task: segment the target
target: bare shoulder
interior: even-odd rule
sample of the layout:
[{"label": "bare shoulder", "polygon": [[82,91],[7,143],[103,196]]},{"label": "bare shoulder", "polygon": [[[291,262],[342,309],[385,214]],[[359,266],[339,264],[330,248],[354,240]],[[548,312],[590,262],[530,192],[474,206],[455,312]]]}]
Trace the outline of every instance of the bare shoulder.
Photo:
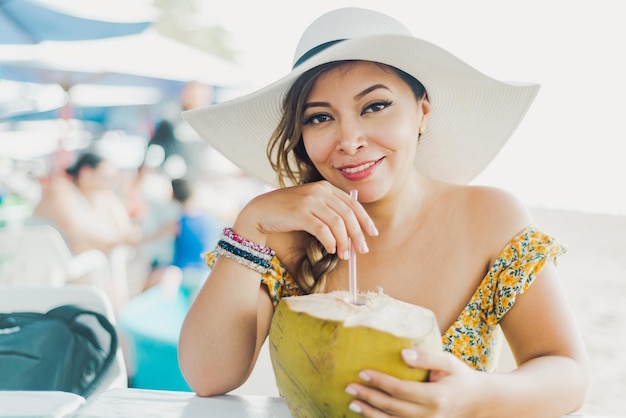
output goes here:
[{"label": "bare shoulder", "polygon": [[485,186],[467,186],[464,188],[465,194],[465,198],[468,199],[468,208],[476,210],[479,213],[484,213],[489,216],[491,221],[498,220],[505,222],[521,222],[524,224],[531,220],[530,214],[527,208],[519,198],[510,192],[500,188]]},{"label": "bare shoulder", "polygon": [[475,236],[479,236],[495,251],[499,251],[517,234],[533,222],[530,212],[520,199],[510,192],[500,188],[485,186],[461,186],[457,197],[463,201],[462,209],[468,222],[468,227]]}]

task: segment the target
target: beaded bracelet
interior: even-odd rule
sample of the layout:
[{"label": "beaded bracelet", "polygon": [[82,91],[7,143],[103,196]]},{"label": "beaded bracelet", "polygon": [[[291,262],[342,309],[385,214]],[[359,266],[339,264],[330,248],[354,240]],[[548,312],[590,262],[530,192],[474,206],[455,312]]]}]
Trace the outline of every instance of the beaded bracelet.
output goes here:
[{"label": "beaded bracelet", "polygon": [[274,251],[267,247],[257,244],[242,237],[238,235],[230,228],[224,228],[223,233],[221,238],[227,237],[250,249],[266,254],[274,255]]},{"label": "beaded bracelet", "polygon": [[225,228],[214,250],[219,254],[223,255],[259,273],[264,274],[268,271],[271,266],[270,260],[274,256],[275,252],[269,248],[255,243],[244,238],[233,232],[231,228]]}]

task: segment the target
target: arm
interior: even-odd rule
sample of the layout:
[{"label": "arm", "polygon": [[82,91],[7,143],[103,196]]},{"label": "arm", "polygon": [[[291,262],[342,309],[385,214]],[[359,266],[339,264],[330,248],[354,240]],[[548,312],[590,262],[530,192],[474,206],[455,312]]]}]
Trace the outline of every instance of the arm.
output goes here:
[{"label": "arm", "polygon": [[234,389],[244,383],[253,368],[260,349],[268,333],[273,311],[272,303],[264,290],[259,286],[261,274],[224,257],[219,257],[209,277],[194,301],[184,321],[179,340],[179,361],[182,372],[191,388],[200,396],[208,396],[222,394]]},{"label": "arm", "polygon": [[520,393],[527,393],[524,401],[517,400],[520,416],[558,416],[578,410],[582,405],[587,384],[587,360],[586,353],[572,314],[560,285],[554,266],[550,262],[544,269],[536,281],[525,294],[520,296],[512,309],[504,317],[501,323],[519,367],[509,374],[495,375],[492,383],[498,386],[501,379],[504,385],[494,388],[498,396],[493,399],[501,399],[506,402],[496,403],[492,407],[502,412],[503,406],[516,404],[511,392],[507,393],[503,390],[509,386],[513,391],[519,388]]},{"label": "arm", "polygon": [[[208,278],[190,309],[182,327],[179,344],[179,362],[184,376],[194,391],[202,396],[221,394],[236,388],[245,382],[252,370],[261,346],[267,336],[274,309],[266,291],[259,286],[260,274],[225,257],[219,257]],[[233,226],[234,232],[245,238],[258,244],[270,246],[281,260],[291,259],[293,249],[286,242],[286,233],[305,231],[315,235],[331,251],[347,252],[349,239],[364,240],[364,235],[361,225],[371,225],[371,220],[363,208],[342,191],[323,182],[313,184],[276,190],[257,197],[245,206]]]}]

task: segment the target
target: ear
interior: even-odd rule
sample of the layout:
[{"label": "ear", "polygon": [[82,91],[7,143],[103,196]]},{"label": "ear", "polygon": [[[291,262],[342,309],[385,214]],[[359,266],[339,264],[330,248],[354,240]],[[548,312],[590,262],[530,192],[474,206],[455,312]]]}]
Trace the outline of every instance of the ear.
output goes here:
[{"label": "ear", "polygon": [[429,101],[427,98],[423,98],[421,101],[422,116],[420,122],[420,129],[423,130],[425,129],[430,113],[431,110],[431,106]]}]

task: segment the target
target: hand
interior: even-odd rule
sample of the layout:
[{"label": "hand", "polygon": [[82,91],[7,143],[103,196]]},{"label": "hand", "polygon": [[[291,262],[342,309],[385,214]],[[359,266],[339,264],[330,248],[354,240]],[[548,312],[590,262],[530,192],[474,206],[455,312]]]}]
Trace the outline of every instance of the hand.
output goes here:
[{"label": "hand", "polygon": [[475,371],[450,353],[407,349],[401,353],[406,364],[410,367],[430,370],[429,382],[418,382],[401,380],[386,374],[370,370],[364,370],[358,375],[365,383],[350,383],[345,391],[355,396],[355,400],[350,405],[350,409],[365,417],[375,418],[390,417],[472,417],[476,416],[474,409],[479,401],[475,389],[480,390],[479,380],[482,372]]},{"label": "hand", "polygon": [[325,181],[278,189],[254,198],[241,212],[233,228],[235,232],[257,243],[264,244],[267,234],[279,232],[305,231],[316,237],[330,254],[337,252],[341,258],[348,259],[349,239],[354,241],[357,252],[366,253],[368,250],[364,234],[377,235],[374,223],[360,203],[349,196],[349,194]]}]

